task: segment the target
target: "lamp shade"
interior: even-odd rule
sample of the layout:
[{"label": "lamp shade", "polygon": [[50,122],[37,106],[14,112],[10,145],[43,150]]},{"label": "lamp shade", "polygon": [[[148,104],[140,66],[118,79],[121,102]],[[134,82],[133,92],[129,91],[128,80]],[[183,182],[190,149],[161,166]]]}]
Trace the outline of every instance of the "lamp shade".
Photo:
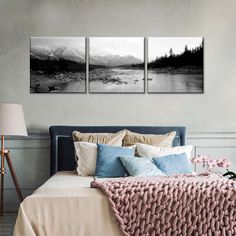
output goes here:
[{"label": "lamp shade", "polygon": [[23,109],[22,105],[16,104],[4,103],[0,103],[0,135],[16,135],[25,136],[29,135],[27,133],[25,121],[24,116]]}]

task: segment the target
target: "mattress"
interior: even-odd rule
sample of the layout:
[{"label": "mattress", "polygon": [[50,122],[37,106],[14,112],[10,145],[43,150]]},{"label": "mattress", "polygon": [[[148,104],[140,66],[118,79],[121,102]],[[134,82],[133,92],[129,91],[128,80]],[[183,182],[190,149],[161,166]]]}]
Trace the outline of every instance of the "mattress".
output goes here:
[{"label": "mattress", "polygon": [[[121,234],[118,224],[114,218],[110,209],[107,198],[106,198],[99,189],[90,188],[90,184],[94,177],[80,177],[74,172],[63,171],[57,173],[53,176],[32,194],[23,201],[20,206],[16,223],[14,230],[14,236],[20,236],[24,235],[31,236],[42,235],[79,236],[107,236],[120,236]],[[99,181],[103,181],[106,179],[101,179]]]}]

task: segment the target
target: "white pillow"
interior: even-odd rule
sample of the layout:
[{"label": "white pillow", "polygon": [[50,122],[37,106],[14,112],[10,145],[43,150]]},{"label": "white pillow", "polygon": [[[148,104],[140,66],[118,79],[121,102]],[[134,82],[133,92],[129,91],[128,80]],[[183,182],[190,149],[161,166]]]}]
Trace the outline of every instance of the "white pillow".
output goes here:
[{"label": "white pillow", "polygon": [[77,171],[78,175],[83,176],[94,176],[95,174],[96,165],[97,157],[97,145],[96,143],[82,142],[74,142],[75,149],[77,162]]},{"label": "white pillow", "polygon": [[175,154],[186,153],[187,156],[189,161],[191,160],[192,153],[193,147],[192,145],[183,146],[171,147],[172,148],[164,147],[157,147],[150,145],[138,143],[136,144],[138,155],[141,157],[145,157],[149,158],[156,157],[160,157],[168,155]]},{"label": "white pillow", "polygon": [[[75,151],[77,164],[77,168],[76,168],[78,175],[83,176],[95,176],[97,157],[97,145],[96,143],[84,142],[74,142]],[[137,145],[133,145],[128,147],[129,148],[131,148],[135,150],[136,146]]]}]

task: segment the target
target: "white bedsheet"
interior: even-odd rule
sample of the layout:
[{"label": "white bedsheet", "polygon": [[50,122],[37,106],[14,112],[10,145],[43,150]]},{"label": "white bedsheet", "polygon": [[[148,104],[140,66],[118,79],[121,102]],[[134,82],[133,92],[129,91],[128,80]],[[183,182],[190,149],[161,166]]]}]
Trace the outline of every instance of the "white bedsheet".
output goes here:
[{"label": "white bedsheet", "polygon": [[[107,198],[97,189],[90,188],[90,184],[94,177],[80,177],[74,172],[59,172],[53,176],[30,196],[25,199],[20,206],[14,232],[14,236],[55,236],[53,235],[62,236],[120,236],[121,234],[119,227],[111,212]],[[103,181],[104,179],[98,180]]]}]

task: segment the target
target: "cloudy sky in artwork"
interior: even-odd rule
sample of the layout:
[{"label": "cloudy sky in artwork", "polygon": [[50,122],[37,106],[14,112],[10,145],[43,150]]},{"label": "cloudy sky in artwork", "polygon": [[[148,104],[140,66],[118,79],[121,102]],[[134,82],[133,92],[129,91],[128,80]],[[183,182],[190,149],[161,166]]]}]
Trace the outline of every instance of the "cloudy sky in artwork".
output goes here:
[{"label": "cloudy sky in artwork", "polygon": [[124,56],[131,55],[141,60],[143,60],[144,56],[144,38],[142,37],[92,37],[89,39],[90,43],[90,55],[93,56],[98,56],[115,55]]},{"label": "cloudy sky in artwork", "polygon": [[85,51],[85,37],[32,37],[31,40],[31,46],[34,47],[45,47],[51,49],[61,47],[68,47],[77,49],[83,51]]}]

